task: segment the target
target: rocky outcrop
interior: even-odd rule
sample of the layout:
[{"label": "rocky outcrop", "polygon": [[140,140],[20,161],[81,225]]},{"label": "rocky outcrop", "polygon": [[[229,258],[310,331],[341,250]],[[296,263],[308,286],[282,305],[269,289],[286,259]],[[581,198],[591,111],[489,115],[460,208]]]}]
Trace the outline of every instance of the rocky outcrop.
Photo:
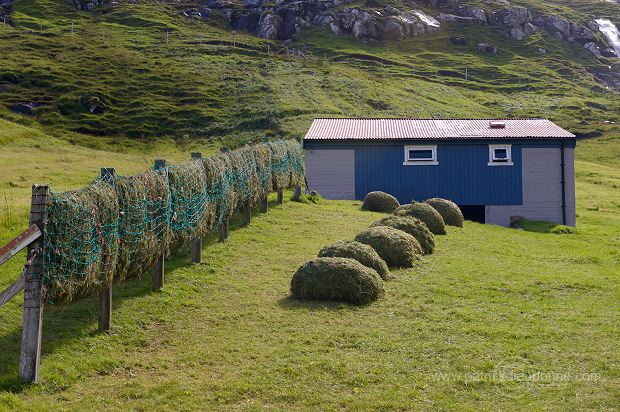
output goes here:
[{"label": "rocky outcrop", "polygon": [[528,23],[532,20],[532,16],[530,12],[527,8],[520,6],[510,6],[501,10],[490,13],[488,20],[491,25],[503,25],[512,28],[522,28],[524,24]]},{"label": "rocky outcrop", "polygon": [[282,25],[282,18],[274,13],[268,12],[264,12],[261,16],[258,22],[258,27],[257,36],[265,39],[269,39],[274,40],[279,38]]},{"label": "rocky outcrop", "polygon": [[355,14],[356,18],[352,28],[352,32],[355,37],[363,39],[379,39],[380,29],[377,20],[372,17],[369,13],[355,10]]},{"label": "rocky outcrop", "polygon": [[75,8],[79,10],[90,11],[94,9],[103,5],[104,5],[105,1],[106,0],[73,0],[73,4]]},{"label": "rocky outcrop", "polygon": [[482,53],[491,54],[497,54],[498,50],[498,49],[494,44],[487,42],[480,42],[476,47],[477,50]]},{"label": "rocky outcrop", "polygon": [[591,52],[595,57],[600,58],[602,57],[600,49],[595,42],[589,42],[585,44],[584,47],[585,48]]},{"label": "rocky outcrop", "polygon": [[30,102],[28,103],[19,103],[10,105],[9,108],[11,111],[24,115],[32,116],[34,113],[34,109],[38,106],[36,103]]},{"label": "rocky outcrop", "polygon": [[12,22],[9,16],[9,15],[11,11],[13,0],[0,0],[0,23],[3,24],[12,24]]}]

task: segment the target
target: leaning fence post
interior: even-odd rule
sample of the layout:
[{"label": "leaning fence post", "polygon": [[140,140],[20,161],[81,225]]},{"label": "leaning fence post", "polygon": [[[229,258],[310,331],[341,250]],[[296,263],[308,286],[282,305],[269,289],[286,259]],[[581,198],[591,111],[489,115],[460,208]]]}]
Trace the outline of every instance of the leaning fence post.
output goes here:
[{"label": "leaning fence post", "polygon": [[283,189],[279,188],[277,192],[277,204],[283,204]]},{"label": "leaning fence post", "polygon": [[[99,306],[98,329],[100,333],[108,330],[111,328],[112,320],[112,283],[109,287],[99,292]],[[115,173],[115,168],[101,168],[101,179],[108,183],[114,185]]]},{"label": "leaning fence post", "polygon": [[[191,242],[191,259],[193,263],[201,263],[202,238],[200,232]],[[200,159],[202,156],[202,154],[198,152],[191,153],[191,158],[195,160],[196,159]]]},{"label": "leaning fence post", "polygon": [[42,284],[43,266],[44,262],[43,239],[45,235],[47,199],[48,193],[48,186],[33,185],[30,218],[30,224],[36,224],[43,235],[28,246],[27,262],[32,262],[26,268],[26,275],[24,291],[23,320],[23,326],[19,372],[19,378],[22,383],[30,383],[37,382],[39,378],[39,372],[41,348],[42,322],[43,307]]},{"label": "leaning fence post", "polygon": [[[164,284],[164,272],[165,252],[162,250],[160,255],[155,264],[152,271],[152,288],[154,291],[162,289]],[[160,170],[166,168],[166,161],[163,159],[156,159],[154,165],[154,170]]]}]

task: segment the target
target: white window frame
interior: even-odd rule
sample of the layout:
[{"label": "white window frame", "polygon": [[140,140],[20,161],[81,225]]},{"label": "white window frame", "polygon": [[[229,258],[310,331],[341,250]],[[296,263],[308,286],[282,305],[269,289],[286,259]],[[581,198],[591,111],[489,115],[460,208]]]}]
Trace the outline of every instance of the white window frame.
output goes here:
[{"label": "white window frame", "polygon": [[[408,145],[404,147],[404,160],[403,165],[409,166],[410,165],[419,165],[417,166],[426,165],[438,165],[437,156],[437,145]],[[432,150],[432,159],[417,160],[409,158],[409,150]]]},{"label": "white window frame", "polygon": [[[513,160],[512,162],[511,144],[496,144],[494,145],[489,145],[489,159],[488,166],[510,166],[514,165]],[[507,156],[506,161],[495,158],[495,149],[506,149]]]}]

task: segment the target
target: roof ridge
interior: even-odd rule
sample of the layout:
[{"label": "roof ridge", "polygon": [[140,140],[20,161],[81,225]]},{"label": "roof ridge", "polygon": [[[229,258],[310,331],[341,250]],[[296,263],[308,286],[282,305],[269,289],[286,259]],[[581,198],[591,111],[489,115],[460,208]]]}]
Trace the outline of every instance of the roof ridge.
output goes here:
[{"label": "roof ridge", "polygon": [[547,118],[534,118],[536,117],[528,118],[450,118],[446,119],[428,118],[418,118],[396,117],[317,117],[313,120],[434,120],[439,121],[452,120],[456,121],[469,120],[550,120]]}]

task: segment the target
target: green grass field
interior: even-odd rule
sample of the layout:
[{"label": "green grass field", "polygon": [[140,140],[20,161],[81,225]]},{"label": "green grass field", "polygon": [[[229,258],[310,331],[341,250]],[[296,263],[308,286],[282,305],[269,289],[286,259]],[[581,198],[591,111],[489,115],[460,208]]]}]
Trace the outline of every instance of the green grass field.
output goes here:
[{"label": "green grass field", "polygon": [[[185,250],[168,262],[164,291],[151,293],[149,275],[114,287],[113,329],[107,334],[97,334],[97,302],[95,296],[68,307],[45,307],[41,383],[23,388],[17,381],[21,328],[21,293],[0,310],[0,410],[245,410],[268,409],[376,410],[441,409],[615,409],[620,395],[619,315],[620,311],[620,201],[618,161],[608,159],[605,140],[579,143],[576,151],[578,224],[574,234],[554,234],[515,230],[470,223],[439,238],[436,253],[423,259],[414,269],[394,271],[394,279],[386,283],[386,298],[363,308],[331,303],[302,303],[289,299],[289,281],[296,268],[329,242],[352,237],[381,215],[359,211],[359,202],[327,201],[315,206],[286,202],[282,207],[272,204],[268,215],[255,215],[249,227],[239,228],[236,221],[228,242],[221,244],[208,237],[203,250],[203,265],[192,265]],[[2,228],[1,243],[24,227],[30,181],[48,179],[63,188],[80,186],[95,176],[100,166],[117,166],[124,173],[142,170],[160,153],[170,153],[174,161],[187,158],[182,148],[164,142],[141,153],[128,148],[123,154],[74,146],[44,135],[30,138],[37,131],[13,126],[10,139],[5,133],[1,176],[22,176],[9,191],[21,216]],[[24,260],[21,255],[0,268],[0,289],[8,285],[17,275]],[[31,156],[40,137],[47,143],[43,162],[36,164]]]}]

